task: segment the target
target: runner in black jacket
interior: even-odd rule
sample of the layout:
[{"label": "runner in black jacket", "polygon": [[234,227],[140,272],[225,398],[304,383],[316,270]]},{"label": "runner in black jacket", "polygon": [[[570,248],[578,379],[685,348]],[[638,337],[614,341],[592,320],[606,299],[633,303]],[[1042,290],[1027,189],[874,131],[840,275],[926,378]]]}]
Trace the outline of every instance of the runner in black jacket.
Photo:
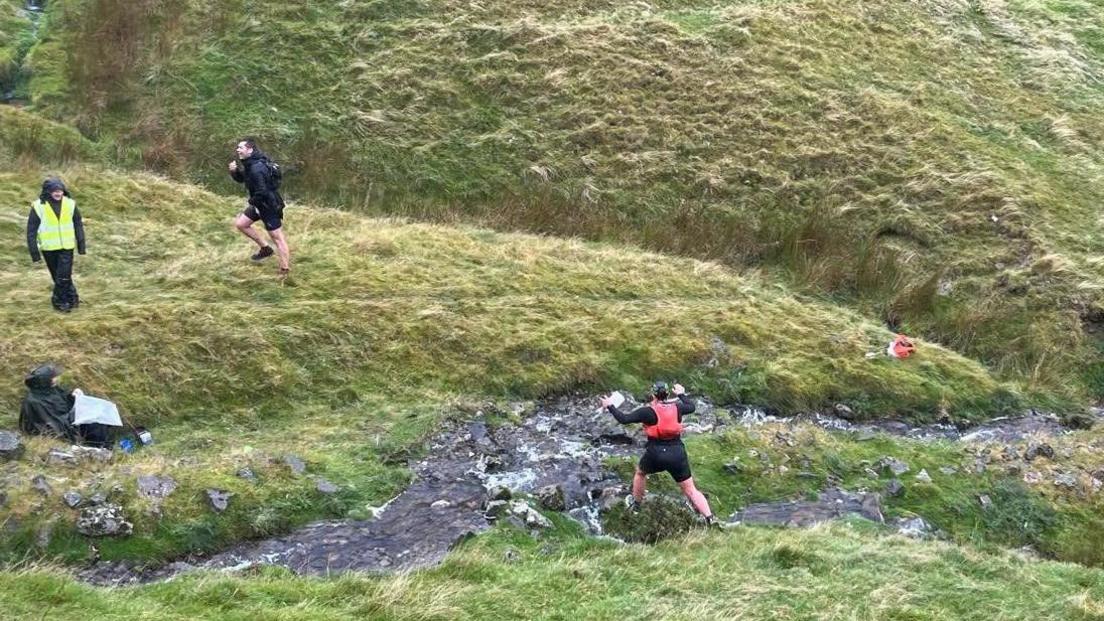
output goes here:
[{"label": "runner in black jacket", "polygon": [[642,423],[648,438],[644,454],[637,465],[632,486],[632,495],[627,498],[630,508],[636,510],[643,501],[646,490],[647,475],[662,471],[670,473],[694,507],[709,524],[713,524],[714,518],[706,498],[695,486],[691,473],[689,461],[681,437],[683,416],[694,412],[695,404],[685,393],[684,387],[676,383],[673,387],[674,400],[668,400],[668,388],[666,382],[656,382],[652,389],[652,401],[648,404],[637,408],[628,414],[624,414],[606,397],[600,403],[622,424]]},{"label": "runner in black jacket", "polygon": [[274,254],[273,250],[252,227],[257,220],[261,220],[272,241],[275,244],[280,276],[286,276],[290,269],[290,252],[282,226],[284,202],[276,188],[269,169],[267,156],[257,148],[253,139],[242,139],[235,148],[240,161],[232,161],[229,165],[229,171],[232,178],[239,183],[244,183],[249,195],[247,207],[235,219],[235,227],[259,246],[260,250],[250,258],[256,262]]}]

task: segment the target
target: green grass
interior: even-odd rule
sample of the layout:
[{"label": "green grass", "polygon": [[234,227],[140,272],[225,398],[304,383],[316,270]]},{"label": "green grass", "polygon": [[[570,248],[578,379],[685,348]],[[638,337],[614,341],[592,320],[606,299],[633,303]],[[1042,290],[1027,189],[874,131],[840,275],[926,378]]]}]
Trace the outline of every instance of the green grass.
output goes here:
[{"label": "green grass", "polygon": [[632,242],[660,251],[766,268],[803,289],[976,357],[1000,377],[1022,380],[1036,397],[1083,403],[1101,396],[1098,384],[1078,372],[1098,350],[1080,323],[1101,308],[1100,139],[1102,11],[1094,2],[919,3],[814,1],[760,2],[668,0],[645,6],[610,2],[483,2],[477,7],[449,0],[339,4],[77,1],[52,2],[46,38],[31,54],[36,109],[135,152],[145,165],[222,190],[230,188],[222,170],[233,141],[252,133],[289,167],[289,194],[377,214],[478,222],[497,228]]},{"label": "green grass", "polygon": [[0,574],[0,603],[12,619],[38,618],[47,609],[51,618],[188,619],[563,619],[637,619],[663,617],[668,619],[983,620],[995,618],[1085,621],[1100,619],[1104,608],[1104,573],[1074,565],[1027,561],[1013,555],[970,552],[946,544],[915,542],[842,526],[804,531],[739,528],[723,533],[694,535],[653,546],[612,544],[579,538],[568,529],[537,539],[503,528],[469,543],[434,570],[380,578],[352,576],[324,580],[296,578],[281,570],[264,570],[243,576],[199,575],[139,588],[97,589],[79,585],[56,571],[36,569]]},{"label": "green grass", "polygon": [[[1017,386],[997,382],[978,364],[928,342],[908,361],[864,358],[889,340],[890,333],[837,306],[806,300],[752,272],[740,273],[716,264],[667,257],[604,244],[365,218],[339,210],[293,205],[287,214],[294,255],[294,277],[280,285],[271,266],[248,262],[249,246],[228,224],[242,202],[145,174],[125,174],[88,166],[35,168],[31,155],[16,156],[24,168],[0,174],[0,201],[8,205],[0,251],[6,258],[0,281],[9,295],[0,320],[6,326],[0,374],[15,379],[46,359],[66,366],[64,382],[118,402],[132,422],[153,428],[159,445],[120,460],[98,474],[53,468],[55,496],[43,503],[27,485],[11,486],[6,514],[11,531],[0,551],[10,559],[31,551],[74,561],[88,554],[87,542],[70,531],[74,513],[62,507],[59,492],[75,488],[86,495],[121,484],[137,535],[99,546],[105,558],[163,558],[286,530],[311,518],[357,514],[386,499],[406,482],[401,454],[470,402],[486,399],[525,399],[572,390],[645,385],[655,376],[682,377],[694,390],[727,399],[767,403],[783,412],[849,403],[863,416],[900,415],[924,421],[945,411],[962,420],[980,419],[1016,406]],[[72,190],[86,224],[89,255],[77,258],[76,282],[82,297],[81,311],[64,317],[49,311],[49,275],[27,258],[23,234],[27,205],[46,174],[60,174]],[[158,515],[132,495],[138,473],[171,473],[181,484]],[[321,499],[310,478],[294,478],[276,461],[290,451],[310,461],[312,471],[346,488],[337,498]],[[215,519],[203,503],[203,491],[213,486],[236,493],[230,512]],[[30,481],[51,444],[41,441],[12,472],[13,480]],[[1,407],[16,413],[23,392],[17,381],[0,386]],[[43,552],[33,548],[42,521],[55,522],[53,543]],[[234,476],[246,464],[259,473],[260,486]],[[67,133],[48,126],[43,135],[67,141]]]}]

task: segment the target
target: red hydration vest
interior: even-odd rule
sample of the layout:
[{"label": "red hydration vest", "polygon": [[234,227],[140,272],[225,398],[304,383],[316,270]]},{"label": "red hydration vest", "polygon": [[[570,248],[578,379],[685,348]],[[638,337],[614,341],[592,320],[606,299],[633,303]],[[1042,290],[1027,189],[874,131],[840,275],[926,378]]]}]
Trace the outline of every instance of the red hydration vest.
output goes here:
[{"label": "red hydration vest", "polygon": [[668,440],[680,437],[683,427],[679,420],[677,402],[662,402],[654,398],[650,405],[657,417],[657,423],[653,425],[644,424],[643,428],[648,439],[657,439]]}]

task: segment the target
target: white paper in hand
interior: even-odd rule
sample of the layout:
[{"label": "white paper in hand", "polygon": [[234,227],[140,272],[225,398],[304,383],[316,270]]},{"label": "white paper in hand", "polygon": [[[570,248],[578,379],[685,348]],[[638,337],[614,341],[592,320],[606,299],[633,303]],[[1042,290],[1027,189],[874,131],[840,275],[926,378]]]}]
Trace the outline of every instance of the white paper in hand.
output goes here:
[{"label": "white paper in hand", "polygon": [[615,407],[619,407],[625,402],[625,398],[620,392],[616,391],[611,393],[609,397],[611,404]]},{"label": "white paper in hand", "polygon": [[78,425],[92,423],[99,423],[112,426],[123,426],[116,404],[107,400],[80,394],[75,396],[74,415],[74,424]]}]

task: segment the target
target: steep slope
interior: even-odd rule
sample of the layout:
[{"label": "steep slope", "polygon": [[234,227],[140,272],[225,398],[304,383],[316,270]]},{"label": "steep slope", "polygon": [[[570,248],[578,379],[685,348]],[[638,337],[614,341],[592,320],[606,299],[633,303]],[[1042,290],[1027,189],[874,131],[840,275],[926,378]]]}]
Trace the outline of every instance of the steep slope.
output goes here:
[{"label": "steep slope", "polygon": [[252,132],[291,166],[290,192],[376,213],[475,219],[493,226],[639,242],[653,249],[780,269],[806,290],[847,302],[871,317],[938,340],[1038,389],[1082,399],[1103,393],[1104,377],[1094,333],[1101,311],[1100,153],[1104,13],[1092,2],[844,2],[816,0],[781,2],[456,2],[446,1],[315,3],[59,1],[51,3],[51,27],[28,61],[38,68],[31,84],[37,109],[138,150],[147,165],[226,189],[222,161],[236,137]]}]

